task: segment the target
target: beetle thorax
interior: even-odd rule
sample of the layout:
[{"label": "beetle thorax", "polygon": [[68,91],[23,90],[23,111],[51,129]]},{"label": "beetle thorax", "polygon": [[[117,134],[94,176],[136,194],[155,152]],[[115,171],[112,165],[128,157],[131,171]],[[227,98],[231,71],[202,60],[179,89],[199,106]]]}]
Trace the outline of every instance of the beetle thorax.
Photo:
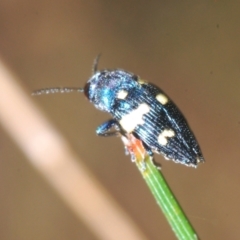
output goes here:
[{"label": "beetle thorax", "polygon": [[118,89],[121,82],[116,78],[112,76],[112,72],[111,71],[103,70],[105,71],[98,72],[91,77],[87,83],[85,87],[85,93],[89,100],[94,104],[96,108],[103,111],[110,112],[111,108],[112,104],[113,106],[116,90],[117,89]]}]

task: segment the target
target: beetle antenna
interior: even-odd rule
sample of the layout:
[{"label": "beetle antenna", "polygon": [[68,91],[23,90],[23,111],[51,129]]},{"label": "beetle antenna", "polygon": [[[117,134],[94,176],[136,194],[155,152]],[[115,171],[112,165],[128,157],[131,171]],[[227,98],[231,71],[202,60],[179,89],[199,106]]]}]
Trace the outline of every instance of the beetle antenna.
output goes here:
[{"label": "beetle antenna", "polygon": [[85,90],[82,88],[72,88],[64,87],[62,88],[58,87],[56,88],[46,88],[37,90],[32,93],[33,96],[38,95],[47,94],[62,93],[69,93],[75,91],[79,92],[83,92]]},{"label": "beetle antenna", "polygon": [[[82,88],[72,88],[66,87],[60,88],[62,87],[58,87],[54,88],[46,88],[37,90],[33,92],[32,93],[33,96],[46,94],[63,93],[69,93],[75,91],[80,92],[84,92],[84,89]],[[101,54],[98,54],[95,59],[93,63],[92,72],[92,74],[95,74],[97,72],[98,64]]]},{"label": "beetle antenna", "polygon": [[96,68],[98,68],[98,64],[101,54],[102,53],[99,53],[94,60],[92,70],[92,74],[95,74],[96,73],[98,69]]}]

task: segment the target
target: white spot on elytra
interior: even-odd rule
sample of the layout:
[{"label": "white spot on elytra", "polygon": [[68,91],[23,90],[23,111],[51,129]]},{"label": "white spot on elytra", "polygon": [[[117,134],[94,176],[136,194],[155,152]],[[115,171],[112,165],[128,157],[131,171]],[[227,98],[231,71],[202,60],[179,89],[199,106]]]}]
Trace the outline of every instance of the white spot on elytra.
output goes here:
[{"label": "white spot on elytra", "polygon": [[150,111],[150,107],[145,103],[143,103],[139,105],[137,109],[134,110],[128,114],[122,117],[122,118],[119,122],[122,127],[127,133],[131,133],[135,128],[137,125],[141,125],[144,124],[143,116]]},{"label": "white spot on elytra", "polygon": [[120,99],[125,99],[127,97],[128,93],[126,90],[120,90],[117,94],[117,98]]},{"label": "white spot on elytra", "polygon": [[138,79],[138,83],[143,84],[147,83],[143,80],[141,79],[140,79]]},{"label": "white spot on elytra", "polygon": [[161,93],[157,95],[156,98],[162,105],[164,105],[168,102],[168,98],[163,94]]},{"label": "white spot on elytra", "polygon": [[166,138],[173,137],[175,136],[175,132],[171,129],[165,129],[161,132],[163,133],[160,133],[158,137],[158,141],[160,145],[164,145],[164,146],[168,143],[168,139]]}]

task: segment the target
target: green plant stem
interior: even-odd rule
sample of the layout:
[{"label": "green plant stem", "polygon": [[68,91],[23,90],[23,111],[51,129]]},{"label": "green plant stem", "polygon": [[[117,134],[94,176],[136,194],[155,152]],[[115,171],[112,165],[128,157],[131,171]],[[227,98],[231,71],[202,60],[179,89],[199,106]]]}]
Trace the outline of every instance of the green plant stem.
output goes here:
[{"label": "green plant stem", "polygon": [[[142,175],[144,179],[149,187],[157,202],[168,221],[171,227],[178,239],[185,240],[197,240],[198,238],[196,233],[186,217],[177,201],[169,187],[161,172],[156,167],[148,155],[144,160],[137,159],[136,164]],[[143,160],[145,168],[143,171]]]}]

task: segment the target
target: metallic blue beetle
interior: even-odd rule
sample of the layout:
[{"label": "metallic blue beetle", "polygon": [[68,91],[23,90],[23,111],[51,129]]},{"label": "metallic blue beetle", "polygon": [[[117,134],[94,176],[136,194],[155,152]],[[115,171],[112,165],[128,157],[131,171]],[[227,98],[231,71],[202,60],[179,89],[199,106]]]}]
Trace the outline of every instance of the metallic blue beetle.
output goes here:
[{"label": "metallic blue beetle", "polygon": [[129,72],[120,69],[112,70],[106,70],[98,71],[97,66],[99,57],[94,61],[93,73],[92,77],[88,80],[84,88],[52,88],[35,91],[32,95],[39,95],[45,93],[68,92],[76,90],[84,93],[89,100],[98,109],[110,113],[112,118],[98,127],[96,131],[97,135],[104,136],[111,136],[132,134],[137,138],[141,140],[147,152],[151,155],[155,152],[163,155],[166,159],[170,159],[177,163],[181,163],[187,166],[191,166],[196,167],[198,163],[203,162],[204,159],[197,141],[194,136],[181,112],[165,93],[157,87],[152,84],[145,82],[137,76]]}]

